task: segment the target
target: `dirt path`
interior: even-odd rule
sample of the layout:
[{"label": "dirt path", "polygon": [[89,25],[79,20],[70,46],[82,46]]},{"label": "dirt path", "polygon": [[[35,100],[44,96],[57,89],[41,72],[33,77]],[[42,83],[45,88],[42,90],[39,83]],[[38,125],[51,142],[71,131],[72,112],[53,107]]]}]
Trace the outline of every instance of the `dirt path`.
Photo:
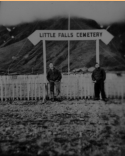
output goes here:
[{"label": "dirt path", "polygon": [[113,100],[106,103],[99,101],[96,102],[91,100],[81,100],[77,101],[63,101],[59,103],[57,102],[52,103],[48,101],[45,105],[40,102],[16,102],[16,101],[11,104],[4,102],[0,104],[0,156],[7,156],[21,156],[25,155],[30,156],[40,155],[45,156],[102,156],[124,156],[125,152],[125,104],[117,100]]}]

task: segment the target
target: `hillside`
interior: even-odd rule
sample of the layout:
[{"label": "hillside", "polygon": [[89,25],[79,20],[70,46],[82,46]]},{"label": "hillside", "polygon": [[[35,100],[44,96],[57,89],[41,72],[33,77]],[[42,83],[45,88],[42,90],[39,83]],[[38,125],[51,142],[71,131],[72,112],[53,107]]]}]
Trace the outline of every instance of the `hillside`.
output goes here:
[{"label": "hillside", "polygon": [[[1,34],[0,39],[0,73],[3,74],[13,73],[22,74],[31,74],[31,73],[35,74],[43,72],[43,59],[42,46],[42,42],[40,42],[35,46],[26,38],[36,30],[68,30],[68,18],[57,17],[55,18],[44,21],[36,21],[31,23],[27,23],[15,26],[0,26],[0,30]],[[107,70],[125,70],[125,51],[124,53],[125,45],[124,47],[125,37],[124,24],[114,24],[109,27],[108,31],[115,36],[113,40],[108,44],[110,45],[106,45],[100,40],[100,59],[101,65]],[[71,71],[77,68],[87,67],[88,68],[94,66],[95,62],[95,58],[96,48],[95,41],[70,41],[70,67]],[[67,61],[68,51],[68,41],[46,41],[47,55],[47,66],[50,62],[54,62],[55,66],[64,72],[68,71],[67,70],[67,66],[68,60]],[[102,29],[99,24],[92,20],[88,19],[74,18],[70,19],[70,29],[73,30],[80,29],[84,30],[91,29]]]}]

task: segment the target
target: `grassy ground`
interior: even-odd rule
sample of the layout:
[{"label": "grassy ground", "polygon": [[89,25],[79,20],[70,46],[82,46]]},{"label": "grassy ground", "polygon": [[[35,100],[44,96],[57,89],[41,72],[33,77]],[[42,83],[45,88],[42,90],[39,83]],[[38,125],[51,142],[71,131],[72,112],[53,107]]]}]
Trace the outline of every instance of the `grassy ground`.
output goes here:
[{"label": "grassy ground", "polygon": [[29,102],[23,101],[13,102],[12,104],[5,102],[0,102],[0,156],[34,156],[38,155],[43,156],[125,156],[125,103],[118,100],[113,100],[106,103],[99,101],[87,100],[71,101],[67,101],[65,100],[61,102],[53,102],[48,101],[46,104],[42,104],[42,102]]}]

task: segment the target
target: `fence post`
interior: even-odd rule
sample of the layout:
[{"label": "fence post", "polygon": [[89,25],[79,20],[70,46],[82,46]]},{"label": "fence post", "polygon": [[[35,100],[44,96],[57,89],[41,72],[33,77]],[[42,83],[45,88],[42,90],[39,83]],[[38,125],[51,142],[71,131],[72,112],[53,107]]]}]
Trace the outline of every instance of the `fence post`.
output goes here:
[{"label": "fence post", "polygon": [[12,94],[10,93],[12,93],[11,88],[11,78],[12,77],[8,76],[9,88],[9,99],[10,99]]},{"label": "fence post", "polygon": [[87,96],[86,91],[86,87],[87,89],[86,84],[86,77],[84,77],[84,92],[85,100]]},{"label": "fence post", "polygon": [[87,75],[87,91],[88,89],[87,93],[88,93],[87,97],[89,100],[90,96],[90,79],[88,77],[88,72]]},{"label": "fence post", "polygon": [[83,75],[84,74],[80,75],[80,84],[78,85],[82,86],[80,88],[81,94],[80,92],[81,96],[81,100],[83,96],[83,91],[82,93],[83,89]]},{"label": "fence post", "polygon": [[36,96],[36,75],[34,78],[34,83],[35,95],[35,101],[37,99]]},{"label": "fence post", "polygon": [[21,75],[20,87],[20,100],[22,100],[22,77]]},{"label": "fence post", "polygon": [[[67,81],[68,83],[66,83],[67,87],[67,99],[68,101],[68,97],[69,87],[69,80]],[[69,79],[69,75],[68,78]]]},{"label": "fence post", "polygon": [[121,83],[120,81],[121,85],[121,97],[123,103],[123,86],[124,84],[122,78],[121,79]]},{"label": "fence post", "polygon": [[18,98],[18,76],[16,76],[15,85],[16,87],[15,92],[16,94],[15,95],[16,101]]},{"label": "fence post", "polygon": [[7,83],[6,76],[4,76],[4,93],[5,91],[4,96],[5,101],[6,99],[6,98],[7,92],[6,94],[7,90],[7,87],[6,89]]},{"label": "fence post", "polygon": [[106,80],[105,83],[105,88],[106,96],[108,99],[108,80]]},{"label": "fence post", "polygon": [[39,99],[40,101],[40,74],[39,76],[38,83],[38,87]]},{"label": "fence post", "polygon": [[74,73],[73,78],[73,99],[75,99],[76,95],[76,75]]},{"label": "fence post", "polygon": [[24,101],[26,99],[27,95],[27,86],[26,75],[24,75],[24,86],[23,84],[24,92]]},{"label": "fence post", "polygon": [[3,101],[3,87],[2,76],[1,77],[1,101]]}]

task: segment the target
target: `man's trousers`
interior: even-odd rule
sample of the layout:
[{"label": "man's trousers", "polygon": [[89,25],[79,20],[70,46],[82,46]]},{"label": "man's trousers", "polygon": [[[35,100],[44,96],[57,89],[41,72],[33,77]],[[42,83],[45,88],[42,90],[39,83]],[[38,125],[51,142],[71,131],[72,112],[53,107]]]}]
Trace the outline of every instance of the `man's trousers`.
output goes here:
[{"label": "man's trousers", "polygon": [[59,96],[61,88],[61,82],[59,81],[57,82],[50,82],[50,88],[51,98],[54,98],[54,91],[56,88],[56,97]]},{"label": "man's trousers", "polygon": [[104,81],[102,80],[98,81],[97,81],[94,86],[95,96],[95,98],[99,99],[100,97],[100,92],[101,94],[102,99],[104,99],[106,98],[106,96],[104,88]]}]

